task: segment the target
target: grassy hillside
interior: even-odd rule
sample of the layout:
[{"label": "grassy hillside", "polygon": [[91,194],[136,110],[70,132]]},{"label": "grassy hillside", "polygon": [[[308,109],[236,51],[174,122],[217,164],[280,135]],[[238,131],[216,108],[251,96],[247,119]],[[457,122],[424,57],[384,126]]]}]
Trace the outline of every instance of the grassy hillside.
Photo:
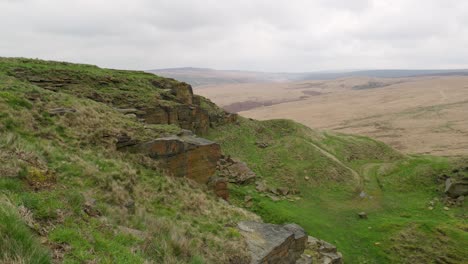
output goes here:
[{"label": "grassy hillside", "polygon": [[[256,218],[253,214],[218,201],[201,186],[182,179],[169,178],[163,175],[155,161],[143,156],[118,152],[115,147],[116,137],[122,134],[130,135],[134,138],[147,139],[177,132],[180,128],[170,125],[147,125],[120,113],[108,105],[74,93],[96,90],[94,81],[79,83],[76,91],[55,92],[30,82],[11,73],[11,64],[17,72],[42,71],[37,75],[57,72],[76,72],[76,78],[87,78],[88,74],[99,76],[116,75],[125,80],[128,87],[140,87],[140,83],[155,77],[150,74],[104,70],[97,67],[16,59],[1,59],[0,64],[0,165],[0,263],[49,263],[53,261],[72,263],[96,262],[102,263],[217,263],[245,257],[244,244],[234,227],[239,220]],[[59,116],[51,114],[50,110],[58,107],[76,110]],[[157,88],[148,91],[147,98],[157,92]],[[103,97],[109,91],[99,90]],[[112,92],[121,93],[116,87]]]},{"label": "grassy hillside", "polygon": [[[454,207],[446,211],[442,202],[442,185],[436,178],[444,173],[449,173],[455,164],[449,159],[424,156],[403,156],[382,143],[363,137],[316,132],[292,121],[280,120],[260,121],[241,119],[239,123],[223,127],[211,132],[209,137],[220,142],[225,153],[243,159],[270,186],[285,186],[301,190],[299,195],[278,201],[274,201],[264,194],[257,191],[253,185],[231,187],[235,204],[243,207],[245,195],[253,197],[253,204],[249,209],[257,213],[267,221],[279,223],[288,222],[295,222],[303,226],[312,235],[336,244],[343,253],[346,263],[461,263],[468,258],[467,207]],[[368,213],[368,219],[359,219],[357,214],[362,211]],[[257,147],[258,142],[266,143],[269,147],[261,148]],[[427,209],[434,199],[434,210]]]},{"label": "grassy hillside", "polygon": [[173,97],[166,89],[172,86],[177,86],[182,84],[174,80],[164,78],[138,71],[126,71],[102,69],[92,65],[76,64],[71,63],[25,59],[0,58],[0,71],[4,74],[14,77],[19,80],[26,81],[35,85],[49,90],[62,92],[85,98],[89,98],[109,104],[113,106],[126,107],[139,107],[152,104],[174,104]]},{"label": "grassy hillside", "polygon": [[[239,118],[238,122],[223,126],[213,125],[208,137],[219,142],[224,152],[246,162],[268,186],[295,189],[301,192],[276,201],[255,189],[255,185],[230,185],[233,205],[217,200],[208,188],[184,179],[166,177],[156,161],[145,156],[116,151],[116,142],[121,135],[142,141],[180,132],[181,128],[174,124],[147,124],[130,115],[119,112],[116,108],[187,107],[187,84],[141,72],[100,69],[95,66],[25,59],[0,59],[0,263],[245,263],[247,258],[245,244],[235,226],[241,220],[258,219],[257,212],[265,221],[277,223],[295,222],[306,228],[310,234],[336,244],[344,254],[346,263],[459,263],[468,258],[465,250],[468,246],[466,206],[443,209],[440,174],[449,174],[455,163],[450,159],[421,156],[404,156],[380,142],[363,137],[318,132],[291,121],[284,120],[258,121]],[[225,113],[207,99],[197,97],[198,104],[207,114],[210,123]],[[242,209],[246,195],[253,197],[253,204],[246,210]],[[362,210],[368,214],[368,220],[358,219],[357,214]],[[431,200],[434,208],[428,210]]]}]

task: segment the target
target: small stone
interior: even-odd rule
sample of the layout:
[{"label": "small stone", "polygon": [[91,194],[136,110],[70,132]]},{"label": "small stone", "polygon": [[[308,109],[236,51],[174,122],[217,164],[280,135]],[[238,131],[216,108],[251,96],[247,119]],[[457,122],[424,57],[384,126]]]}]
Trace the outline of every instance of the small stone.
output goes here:
[{"label": "small stone", "polygon": [[225,200],[228,200],[229,198],[228,182],[227,181],[225,178],[214,177],[210,179],[209,185],[211,185],[217,197],[219,197]]},{"label": "small stone", "polygon": [[218,201],[223,204],[225,205],[229,205],[229,202],[226,200],[222,198],[219,198]]},{"label": "small stone", "polygon": [[95,204],[92,200],[96,201],[93,199],[88,201],[87,201],[84,203],[83,210],[86,214],[92,217],[96,217],[101,216],[101,212],[96,208]]},{"label": "small stone", "polygon": [[363,191],[361,191],[360,195],[359,193],[360,198],[364,198],[368,195]]},{"label": "small stone", "polygon": [[259,192],[265,192],[269,189],[268,188],[264,182],[257,182],[256,185],[256,190]]},{"label": "small stone", "polygon": [[365,212],[362,212],[358,213],[359,218],[362,219],[367,219],[368,217],[366,213]]},{"label": "small stone", "polygon": [[305,176],[304,179],[308,181],[310,178],[307,176]]},{"label": "small stone", "polygon": [[284,196],[286,196],[289,192],[289,188],[285,187],[281,187],[276,190],[280,193],[278,194],[280,194]]},{"label": "small stone", "polygon": [[67,113],[73,113],[78,112],[75,109],[71,108],[55,108],[53,109],[49,109],[48,113],[52,116],[63,115]]},{"label": "small stone", "polygon": [[379,246],[380,244],[380,242],[375,242],[374,245]]},{"label": "small stone", "polygon": [[447,206],[443,208],[446,212],[447,211],[449,210],[449,206],[448,208]]},{"label": "small stone", "polygon": [[269,145],[267,143],[263,142],[256,142],[255,144],[260,148],[267,148]]},{"label": "small stone", "polygon": [[429,205],[428,210],[433,210],[435,208],[431,206],[430,207]]},{"label": "small stone", "polygon": [[368,229],[372,229],[373,228],[369,226]]},{"label": "small stone", "polygon": [[294,188],[290,189],[289,194],[294,195],[296,195],[300,193],[301,192],[297,189]]},{"label": "small stone", "polygon": [[273,201],[275,201],[275,202],[280,200],[280,198],[276,196],[269,194],[270,195],[266,195]]},{"label": "small stone", "polygon": [[124,205],[126,208],[133,211],[135,208],[135,201],[132,199],[130,199],[126,201]]},{"label": "small stone", "polygon": [[269,188],[269,192],[275,194],[275,195],[279,195],[279,192],[277,188],[273,187],[271,188]]},{"label": "small stone", "polygon": [[325,241],[321,240],[320,242],[321,246],[319,248],[319,252],[324,253],[336,253],[337,251],[337,247]]},{"label": "small stone", "polygon": [[445,184],[445,192],[448,196],[452,198],[456,198],[460,196],[468,195],[468,177],[461,180],[455,180],[451,178],[447,178]]},{"label": "small stone", "polygon": [[134,114],[125,114],[125,116],[133,119],[137,119],[137,116]]}]

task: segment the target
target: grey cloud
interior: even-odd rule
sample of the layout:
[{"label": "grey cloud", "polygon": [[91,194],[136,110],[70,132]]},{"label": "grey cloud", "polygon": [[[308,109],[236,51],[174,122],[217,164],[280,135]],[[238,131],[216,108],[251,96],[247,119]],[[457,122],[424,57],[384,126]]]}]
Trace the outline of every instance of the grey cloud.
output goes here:
[{"label": "grey cloud", "polygon": [[240,0],[236,1],[220,0],[78,0],[74,1],[52,0],[0,0],[0,31],[2,35],[0,43],[0,56],[21,56],[74,61],[115,68],[142,69],[188,66],[273,71],[299,71],[368,68],[436,68],[447,67],[468,68],[468,55],[465,48],[468,44],[468,5],[465,1],[447,0],[288,0]]}]

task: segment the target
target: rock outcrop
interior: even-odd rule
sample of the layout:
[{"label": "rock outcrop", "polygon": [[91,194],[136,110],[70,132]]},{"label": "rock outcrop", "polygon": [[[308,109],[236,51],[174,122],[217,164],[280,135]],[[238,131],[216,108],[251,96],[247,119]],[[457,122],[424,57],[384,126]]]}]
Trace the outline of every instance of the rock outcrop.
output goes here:
[{"label": "rock outcrop", "polygon": [[248,248],[252,258],[251,263],[286,264],[293,264],[300,258],[306,246],[307,240],[307,234],[301,227],[295,224],[288,224],[283,226],[279,225],[261,223],[257,222],[245,221],[238,224],[240,232],[247,242]]},{"label": "rock outcrop", "polygon": [[191,130],[198,134],[205,134],[208,130],[210,126],[212,127],[218,124],[230,123],[237,121],[237,115],[228,113],[223,111],[221,112],[211,113],[202,107],[202,101],[201,97],[195,96],[191,86],[185,83],[179,83],[179,85],[170,87],[169,91],[177,103],[166,104],[157,106],[146,107],[137,113],[137,117],[150,124],[174,124],[180,126],[181,128]]},{"label": "rock outcrop", "polygon": [[242,184],[249,183],[255,180],[256,175],[247,165],[247,164],[239,160],[224,156],[218,161],[217,168],[219,172],[219,176],[227,178],[229,182],[238,184]]},{"label": "rock outcrop", "polygon": [[301,259],[301,263],[334,264],[340,264],[344,263],[342,255],[339,251],[338,253],[336,246],[333,245],[325,241],[309,236],[307,240],[307,244],[305,252]]},{"label": "rock outcrop", "polygon": [[[122,114],[135,115],[140,120],[150,124],[173,124],[185,129],[191,130],[198,134],[205,134],[209,128],[220,124],[231,123],[237,121],[237,115],[226,112],[207,99],[193,94],[193,89],[189,84],[170,79],[162,79],[155,76],[154,79],[149,78],[142,80],[141,87],[125,87],[131,81],[125,77],[99,76],[83,74],[77,75],[73,72],[69,72],[61,70],[51,71],[44,75],[26,69],[11,72],[15,77],[52,91],[70,93],[80,97],[88,98],[123,110]],[[86,89],[82,88],[78,89],[75,86],[80,83],[90,84]],[[104,91],[102,87],[118,91],[111,93]],[[122,85],[126,92],[122,94]],[[141,98],[142,93],[146,98]]]},{"label": "rock outcrop", "polygon": [[207,131],[210,126],[210,116],[205,110],[198,106],[194,105],[176,105],[172,106],[160,106],[149,108],[142,109],[142,114],[136,116],[143,120],[147,123],[152,124],[174,124],[180,126],[181,128],[191,130],[199,134],[203,134],[207,132]]},{"label": "rock outcrop", "polygon": [[155,139],[147,142],[139,143],[132,145],[119,144],[122,146],[121,150],[145,154],[157,160],[161,161],[162,168],[166,170],[170,175],[177,177],[185,177],[193,180],[199,183],[207,183],[210,177],[214,175],[216,171],[216,166],[218,161],[221,157],[221,152],[220,147],[217,143],[201,138],[190,136],[172,136]]},{"label": "rock outcrop", "polygon": [[465,196],[468,195],[468,178],[464,178],[460,180],[455,180],[451,178],[447,178],[445,182],[445,192],[449,197],[453,198],[457,198],[461,196]]},{"label": "rock outcrop", "polygon": [[209,185],[210,185],[215,193],[216,196],[221,198],[227,201],[229,198],[228,182],[226,179],[217,177],[213,177],[210,181]]}]

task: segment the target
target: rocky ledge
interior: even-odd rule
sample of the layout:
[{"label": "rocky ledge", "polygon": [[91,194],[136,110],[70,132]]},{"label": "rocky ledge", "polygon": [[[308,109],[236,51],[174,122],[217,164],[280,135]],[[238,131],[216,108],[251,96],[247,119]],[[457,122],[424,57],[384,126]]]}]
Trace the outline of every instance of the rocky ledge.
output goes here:
[{"label": "rocky ledge", "polygon": [[129,145],[123,144],[120,150],[144,154],[161,162],[161,166],[169,174],[176,177],[185,177],[193,180],[199,183],[207,183],[210,177],[215,174],[218,161],[221,157],[221,151],[220,146],[216,143],[203,138],[200,138],[193,135],[184,135],[180,136],[174,135],[171,136],[159,138],[146,142]]},{"label": "rocky ledge", "polygon": [[449,197],[453,198],[457,198],[461,196],[464,196],[468,195],[468,178],[464,178],[457,180],[451,178],[447,178],[445,182],[445,192]]},{"label": "rocky ledge", "polygon": [[237,159],[233,159],[230,157],[222,156],[217,165],[217,169],[219,172],[219,176],[227,179],[229,182],[239,184],[245,184],[250,183],[256,179],[256,175],[247,165],[247,164]]},{"label": "rocky ledge", "polygon": [[[166,99],[172,102],[153,106],[149,106],[132,109],[117,109],[125,114],[135,115],[140,120],[150,124],[173,124],[185,129],[190,130],[198,134],[205,134],[209,128],[221,124],[237,122],[237,114],[232,114],[221,110],[217,112],[211,113],[202,107],[202,97],[193,94],[192,87],[184,82],[177,85],[172,85],[168,86]],[[158,83],[152,83],[157,87],[163,87],[163,85]],[[213,104],[214,109],[214,104],[206,100],[205,105]]]},{"label": "rocky ledge", "polygon": [[247,221],[238,223],[238,226],[240,232],[247,242],[248,248],[251,255],[251,263],[254,264],[266,263],[271,264],[293,264],[300,258],[306,247],[307,241],[307,235],[303,228],[295,224],[279,225]]},{"label": "rocky ledge", "polygon": [[335,246],[325,241],[309,236],[307,241],[307,245],[304,253],[301,258],[296,264],[309,264],[313,263],[322,264],[344,264],[343,260],[342,255]]}]

